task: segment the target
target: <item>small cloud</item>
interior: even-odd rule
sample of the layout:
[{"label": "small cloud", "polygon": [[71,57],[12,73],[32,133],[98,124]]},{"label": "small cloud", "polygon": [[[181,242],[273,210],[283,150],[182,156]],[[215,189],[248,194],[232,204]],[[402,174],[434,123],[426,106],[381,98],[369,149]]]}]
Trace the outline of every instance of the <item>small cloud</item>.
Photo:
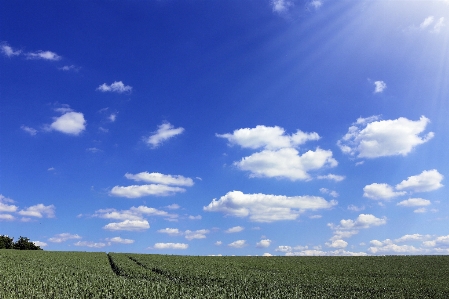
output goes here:
[{"label": "small cloud", "polygon": [[24,131],[28,133],[33,136],[35,136],[36,135],[38,131],[36,129],[23,125],[22,124],[21,129]]},{"label": "small cloud", "polygon": [[310,6],[316,8],[314,9],[319,9],[323,4],[321,0],[314,0],[310,2],[309,5]]},{"label": "small cloud", "polygon": [[382,93],[387,87],[386,83],[383,81],[376,81],[374,82],[375,88],[374,93]]},{"label": "small cloud", "polygon": [[37,246],[42,247],[40,248],[48,246],[48,244],[44,242],[38,241],[32,241],[32,243],[33,243]]},{"label": "small cloud", "polygon": [[170,204],[172,205],[168,205],[167,208],[171,210],[175,210],[180,208],[181,207],[177,204]]},{"label": "small cloud", "polygon": [[195,216],[189,215],[188,219],[193,220],[201,220],[202,218],[202,216],[200,215]]},{"label": "small cloud", "polygon": [[95,147],[92,148],[87,148],[86,151],[93,153],[97,153],[103,151]]},{"label": "small cloud", "polygon": [[177,249],[184,250],[188,248],[189,246],[188,244],[180,243],[156,243],[153,248],[158,249]]},{"label": "small cloud", "polygon": [[55,235],[55,236],[48,239],[49,241],[55,243],[59,243],[64,242],[71,239],[81,239],[81,236],[77,235],[79,234],[62,233]]},{"label": "small cloud", "polygon": [[420,25],[419,27],[422,29],[425,29],[426,28],[433,23],[434,19],[434,16],[428,16],[428,17],[424,19],[424,20]]},{"label": "small cloud", "polygon": [[99,243],[88,241],[79,241],[73,244],[76,246],[79,246],[93,248],[101,248],[106,246],[108,244],[103,243]]},{"label": "small cloud", "polygon": [[173,195],[180,192],[184,192],[187,191],[183,188],[158,184],[150,184],[146,185],[142,185],[120,186],[116,186],[111,189],[110,194],[112,196],[124,197],[131,198],[137,198],[145,196],[168,196]]},{"label": "small cloud", "polygon": [[[74,135],[78,135],[85,130],[86,126],[86,121],[84,117],[83,113],[77,112],[65,112],[62,116],[54,118],[54,122],[49,126],[48,130],[55,130],[65,134]],[[62,110],[66,111],[71,108],[58,108],[58,110]]]},{"label": "small cloud", "polygon": [[115,237],[106,239],[108,242],[115,243],[126,244],[130,244],[134,243],[134,240],[130,239],[124,239],[120,237]]},{"label": "small cloud", "polygon": [[109,121],[114,122],[115,122],[117,115],[117,113],[114,113],[112,114],[108,117]]},{"label": "small cloud", "polygon": [[230,247],[237,248],[242,248],[246,246],[247,244],[246,245],[246,240],[238,240],[233,242],[227,245]]},{"label": "small cloud", "polygon": [[158,130],[152,135],[145,139],[146,143],[152,146],[152,148],[156,148],[165,141],[176,136],[177,135],[181,134],[184,132],[184,128],[180,127],[178,128],[174,128],[174,126],[169,123],[164,123],[158,126]]},{"label": "small cloud", "polygon": [[153,183],[166,185],[183,186],[193,186],[194,184],[193,179],[185,177],[181,175],[165,175],[160,173],[152,172],[154,173],[142,172],[141,173],[135,174],[126,173],[125,176],[127,178],[138,182],[142,181],[148,183]]},{"label": "small cloud", "polygon": [[419,198],[409,198],[411,199],[404,200],[398,203],[397,205],[400,206],[408,207],[427,206],[431,204],[431,202],[430,201],[425,199]]},{"label": "small cloud", "polygon": [[235,227],[230,228],[225,231],[225,233],[235,233],[240,232],[244,230],[244,227],[239,226],[235,226]]},{"label": "small cloud", "polygon": [[334,248],[346,248],[348,244],[349,243],[345,241],[340,239],[341,240],[335,240],[331,243],[326,243],[326,246]]},{"label": "small cloud", "polygon": [[442,187],[441,181],[443,180],[444,176],[435,169],[431,170],[425,171],[418,175],[408,177],[408,179],[404,180],[395,187],[398,190],[402,190],[416,192],[426,192],[436,190]]},{"label": "small cloud", "polygon": [[218,246],[222,245],[222,241],[217,241],[213,244],[217,246]]},{"label": "small cloud", "polygon": [[404,195],[407,193],[404,191],[400,191],[398,192],[393,190],[393,187],[387,184],[383,183],[381,184],[377,183],[373,183],[373,184],[368,185],[363,188],[364,193],[363,196],[368,198],[375,199],[388,199],[386,200],[399,196]]},{"label": "small cloud", "polygon": [[53,167],[51,167],[46,170],[48,171],[53,171],[56,169]]},{"label": "small cloud", "polygon": [[61,59],[62,57],[53,52],[49,51],[39,51],[35,52],[30,52],[26,54],[27,58],[30,59],[41,59],[46,60],[57,61]]},{"label": "small cloud", "polygon": [[325,179],[332,180],[336,182],[339,182],[344,180],[345,178],[345,176],[337,175],[333,174],[329,174],[327,175],[321,175],[316,178],[321,179]]},{"label": "small cloud", "polygon": [[98,90],[102,92],[114,92],[119,93],[130,92],[132,91],[132,87],[130,86],[125,86],[123,82],[121,81],[116,81],[110,85],[108,85],[105,83],[99,86],[97,89]]},{"label": "small cloud", "polygon": [[354,205],[352,205],[352,204],[347,207],[348,210],[358,212],[364,210],[365,208],[364,206],[358,207]]},{"label": "small cloud", "polygon": [[42,204],[36,204],[38,205],[31,206],[25,209],[18,212],[18,214],[19,214],[23,216],[28,216],[40,218],[43,218],[44,216],[48,218],[54,218],[55,216],[55,206],[53,205],[46,206]]},{"label": "small cloud", "polygon": [[293,2],[288,0],[272,0],[271,3],[273,11],[274,12],[279,13],[283,13],[287,12],[289,8],[293,6]]},{"label": "small cloud", "polygon": [[124,221],[116,223],[110,223],[104,226],[103,229],[114,231],[122,230],[129,231],[140,231],[145,230],[150,228],[150,226],[147,220],[124,220]]},{"label": "small cloud", "polygon": [[59,70],[66,71],[72,71],[76,72],[80,70],[81,68],[74,65],[67,65],[65,66],[64,66],[60,68],[58,68]]},{"label": "small cloud", "polygon": [[272,241],[269,239],[264,239],[262,240],[256,244],[256,247],[261,248],[265,248],[269,247]]},{"label": "small cloud", "polygon": [[4,42],[0,44],[0,47],[1,51],[5,56],[10,57],[16,56],[20,55],[22,51],[20,50],[15,50],[5,42]]},{"label": "small cloud", "polygon": [[439,33],[442,28],[446,26],[444,22],[444,17],[441,17],[435,25],[432,31],[430,32],[435,33]]},{"label": "small cloud", "polygon": [[308,217],[311,219],[318,219],[322,218],[322,215],[312,215]]},{"label": "small cloud", "polygon": [[203,229],[194,231],[187,230],[184,232],[185,236],[186,239],[190,240],[197,239],[201,239],[206,238],[206,233],[207,235],[210,231],[206,229]]}]

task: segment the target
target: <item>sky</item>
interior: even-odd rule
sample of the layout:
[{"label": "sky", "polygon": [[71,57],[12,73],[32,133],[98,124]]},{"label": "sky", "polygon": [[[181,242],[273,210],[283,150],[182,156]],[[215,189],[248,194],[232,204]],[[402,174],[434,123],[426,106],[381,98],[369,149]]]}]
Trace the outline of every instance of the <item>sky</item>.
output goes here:
[{"label": "sky", "polygon": [[0,234],[14,237],[25,236],[47,251],[92,251],[192,255],[378,255],[449,254],[449,116],[449,1],[250,0],[30,1],[0,1]]}]

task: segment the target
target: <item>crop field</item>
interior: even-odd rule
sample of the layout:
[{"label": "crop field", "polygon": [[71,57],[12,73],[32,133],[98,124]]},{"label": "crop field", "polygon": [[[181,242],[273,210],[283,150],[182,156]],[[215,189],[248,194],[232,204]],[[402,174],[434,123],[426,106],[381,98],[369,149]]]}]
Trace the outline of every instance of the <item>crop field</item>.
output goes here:
[{"label": "crop field", "polygon": [[0,250],[0,298],[449,298],[449,256],[392,256],[350,257],[209,257],[139,254],[34,251]]}]

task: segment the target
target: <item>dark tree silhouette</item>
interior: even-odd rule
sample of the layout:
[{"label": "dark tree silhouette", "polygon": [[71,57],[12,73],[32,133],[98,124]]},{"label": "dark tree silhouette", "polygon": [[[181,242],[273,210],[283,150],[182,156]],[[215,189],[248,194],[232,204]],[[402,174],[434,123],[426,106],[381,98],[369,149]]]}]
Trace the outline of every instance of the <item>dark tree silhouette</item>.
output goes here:
[{"label": "dark tree silhouette", "polygon": [[20,236],[20,238],[15,242],[13,242],[13,238],[11,238],[8,236],[4,235],[0,235],[0,249],[7,249],[28,250],[42,250],[40,247],[36,245],[32,242],[28,238]]}]

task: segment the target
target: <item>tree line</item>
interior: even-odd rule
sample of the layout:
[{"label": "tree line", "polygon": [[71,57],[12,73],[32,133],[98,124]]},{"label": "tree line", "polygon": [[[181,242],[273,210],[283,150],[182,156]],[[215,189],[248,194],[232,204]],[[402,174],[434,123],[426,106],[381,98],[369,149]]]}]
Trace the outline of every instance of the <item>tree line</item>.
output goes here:
[{"label": "tree line", "polygon": [[27,250],[41,250],[43,249],[31,242],[29,238],[24,237],[20,236],[20,238],[15,242],[14,243],[14,238],[12,238],[6,235],[0,235],[0,249],[6,249]]}]

